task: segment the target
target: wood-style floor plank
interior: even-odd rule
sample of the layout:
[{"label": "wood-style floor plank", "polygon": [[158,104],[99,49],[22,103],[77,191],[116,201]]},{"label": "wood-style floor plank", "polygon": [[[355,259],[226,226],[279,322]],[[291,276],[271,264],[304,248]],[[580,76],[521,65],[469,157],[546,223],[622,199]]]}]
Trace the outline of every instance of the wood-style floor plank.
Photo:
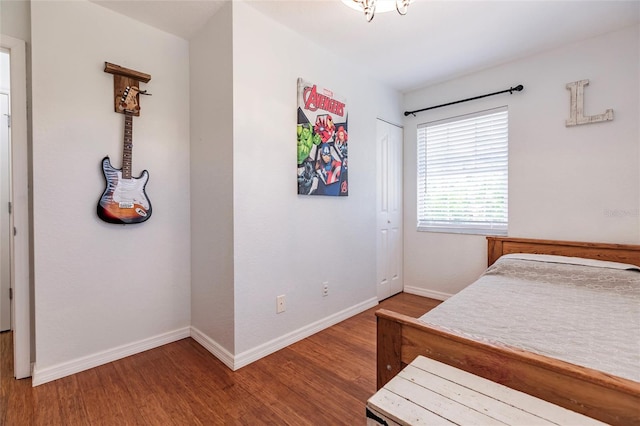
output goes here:
[{"label": "wood-style floor plank", "polygon": [[17,380],[13,379],[12,336],[10,332],[0,333],[0,426],[51,425],[277,425],[365,425],[365,401],[376,392],[376,319],[374,313],[378,308],[386,308],[412,316],[419,316],[441,303],[432,299],[402,293],[382,302],[377,306],[233,372],[196,342],[189,338],[138,354],[33,388],[30,379]]}]

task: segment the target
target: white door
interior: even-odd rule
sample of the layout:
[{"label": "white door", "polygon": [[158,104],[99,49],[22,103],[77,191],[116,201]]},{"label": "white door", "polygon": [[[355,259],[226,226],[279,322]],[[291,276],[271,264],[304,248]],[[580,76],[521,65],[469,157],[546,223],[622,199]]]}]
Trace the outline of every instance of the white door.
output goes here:
[{"label": "white door", "polygon": [[377,247],[377,296],[379,301],[403,291],[403,253],[402,210],[403,196],[402,192],[403,158],[403,132],[402,128],[381,120],[377,120]]},{"label": "white door", "polygon": [[11,278],[11,258],[10,247],[11,239],[10,234],[11,224],[8,206],[10,201],[10,175],[9,126],[9,96],[5,93],[0,93],[0,331],[6,331],[11,329],[11,302],[10,298]]}]

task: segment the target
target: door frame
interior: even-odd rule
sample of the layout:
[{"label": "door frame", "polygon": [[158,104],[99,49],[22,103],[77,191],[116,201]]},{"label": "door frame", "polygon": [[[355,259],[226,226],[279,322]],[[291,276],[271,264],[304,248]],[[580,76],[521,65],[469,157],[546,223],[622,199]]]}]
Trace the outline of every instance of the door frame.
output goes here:
[{"label": "door frame", "polygon": [[11,183],[12,217],[15,234],[13,238],[12,280],[13,296],[13,325],[14,361],[14,376],[19,379],[31,376],[31,337],[30,254],[29,197],[29,172],[28,149],[26,47],[26,42],[3,34],[0,40],[0,47],[10,51],[10,103],[11,125],[10,137],[12,173]]}]

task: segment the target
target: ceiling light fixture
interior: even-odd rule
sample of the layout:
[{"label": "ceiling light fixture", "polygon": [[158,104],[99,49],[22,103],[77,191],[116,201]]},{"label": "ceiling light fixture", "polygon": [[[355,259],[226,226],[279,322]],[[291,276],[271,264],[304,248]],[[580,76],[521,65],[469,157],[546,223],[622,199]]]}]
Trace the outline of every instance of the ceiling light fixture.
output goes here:
[{"label": "ceiling light fixture", "polygon": [[376,12],[382,13],[391,11],[395,9],[400,15],[404,15],[407,13],[408,7],[412,0],[342,0],[343,3],[353,9],[363,12],[368,23],[373,19]]}]

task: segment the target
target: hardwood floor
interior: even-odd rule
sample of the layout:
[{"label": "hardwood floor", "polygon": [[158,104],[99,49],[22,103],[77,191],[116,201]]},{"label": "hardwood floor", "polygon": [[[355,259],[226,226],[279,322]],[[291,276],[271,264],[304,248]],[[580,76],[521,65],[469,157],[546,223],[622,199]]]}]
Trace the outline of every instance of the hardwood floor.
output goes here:
[{"label": "hardwood floor", "polygon": [[437,305],[439,301],[401,293],[362,313],[233,372],[191,338],[185,339],[86,371],[32,388],[31,379],[15,380],[13,376],[11,333],[0,333],[0,426],[41,425],[283,425],[365,425],[365,402],[375,391],[376,320],[373,312],[382,307],[413,316],[421,315]]}]

